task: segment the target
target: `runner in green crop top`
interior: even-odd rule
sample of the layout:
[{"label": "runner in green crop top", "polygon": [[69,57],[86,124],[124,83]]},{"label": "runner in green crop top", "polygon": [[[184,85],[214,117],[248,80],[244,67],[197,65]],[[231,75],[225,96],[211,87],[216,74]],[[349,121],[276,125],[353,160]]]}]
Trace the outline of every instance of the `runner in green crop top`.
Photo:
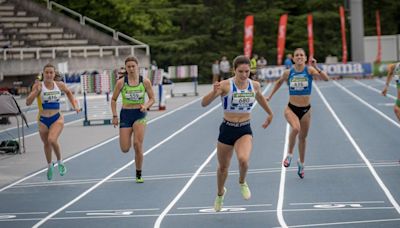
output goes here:
[{"label": "runner in green crop top", "polygon": [[397,97],[396,102],[394,106],[394,111],[399,121],[400,121],[400,62],[396,63],[390,64],[388,66],[388,72],[385,86],[382,92],[383,95],[386,96],[388,89],[390,83],[393,77],[394,77],[396,81],[397,93]]},{"label": "runner in green crop top", "polygon": [[145,94],[146,90],[144,85],[143,82],[143,77],[139,75],[139,83],[140,84],[131,86],[129,83],[128,77],[124,77],[124,84],[121,91],[122,95],[122,101],[123,105],[127,105],[132,104],[132,105],[139,104],[144,104],[145,102],[144,97],[145,99]]},{"label": "runner in green crop top", "polygon": [[[133,143],[133,148],[135,152],[136,178],[136,183],[143,183],[142,173],[143,157],[143,143],[146,124],[146,117],[147,109],[152,106],[155,100],[154,98],[154,94],[150,80],[139,76],[139,66],[137,58],[133,57],[128,57],[125,61],[125,66],[127,74],[125,77],[119,79],[116,83],[111,102],[111,108],[113,115],[112,123],[115,127],[119,124],[120,147],[123,153],[128,153]],[[117,100],[120,93],[122,93],[122,108],[120,112],[120,119],[118,119],[117,110]],[[145,102],[145,94],[147,94],[148,98],[147,102]]]}]

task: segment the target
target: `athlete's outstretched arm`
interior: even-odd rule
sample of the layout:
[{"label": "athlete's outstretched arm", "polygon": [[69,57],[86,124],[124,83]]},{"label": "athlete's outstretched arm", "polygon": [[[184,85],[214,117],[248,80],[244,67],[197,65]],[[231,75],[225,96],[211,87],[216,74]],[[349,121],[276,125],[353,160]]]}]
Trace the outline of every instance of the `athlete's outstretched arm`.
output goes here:
[{"label": "athlete's outstretched arm", "polygon": [[287,81],[290,71],[289,70],[285,70],[281,77],[276,81],[273,88],[271,92],[266,98],[267,101],[269,101],[273,98],[272,97],[282,85],[285,81]]},{"label": "athlete's outstretched arm", "polygon": [[26,105],[29,106],[31,105],[34,100],[40,93],[42,88],[41,87],[41,83],[39,82],[35,82],[35,83],[32,87],[31,93],[30,93],[26,99]]},{"label": "athlete's outstretched arm", "polygon": [[313,58],[312,61],[312,68],[313,66],[312,72],[309,73],[316,76],[319,76],[322,80],[327,81],[329,80],[329,77],[325,71],[320,70],[317,64],[317,60]]},{"label": "athlete's outstretched arm", "polygon": [[266,113],[267,111],[268,116],[265,121],[262,125],[263,128],[267,128],[272,121],[273,117],[273,113],[266,100],[262,94],[261,91],[259,82],[254,82],[253,81],[256,92],[256,97],[255,97],[257,101],[264,110]]},{"label": "athlete's outstretched arm", "polygon": [[114,126],[114,127],[118,125],[117,105],[117,100],[121,90],[124,82],[124,78],[122,76],[122,78],[118,80],[115,86],[111,101],[111,106],[112,116],[113,114],[112,122]]},{"label": "athlete's outstretched arm", "polygon": [[65,93],[70,103],[72,104],[73,108],[77,113],[81,111],[80,110],[78,106],[77,102],[74,97],[71,91],[66,85],[64,82],[56,82],[57,85],[60,89],[62,91]]},{"label": "athlete's outstretched arm", "polygon": [[220,82],[215,82],[213,85],[213,90],[203,97],[201,104],[204,108],[205,107],[211,103],[214,99],[221,95],[223,91],[222,88],[224,81]]},{"label": "athlete's outstretched arm", "polygon": [[149,79],[145,78],[144,80],[144,84],[146,91],[146,92],[148,96],[148,101],[142,106],[141,111],[143,112],[147,111],[147,109],[151,107],[154,103],[155,102],[154,93],[151,82]]}]

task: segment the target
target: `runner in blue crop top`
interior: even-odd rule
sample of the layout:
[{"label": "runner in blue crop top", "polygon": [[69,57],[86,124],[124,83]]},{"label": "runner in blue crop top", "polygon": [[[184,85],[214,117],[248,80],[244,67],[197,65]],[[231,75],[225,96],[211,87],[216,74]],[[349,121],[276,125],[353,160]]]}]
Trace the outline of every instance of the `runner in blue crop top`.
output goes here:
[{"label": "runner in blue crop top", "polygon": [[53,150],[57,158],[57,161],[59,173],[62,177],[66,172],[66,167],[62,161],[61,150],[58,140],[64,126],[64,119],[60,112],[60,105],[59,100],[62,92],[64,92],[76,112],[80,111],[76,101],[72,93],[64,83],[59,81],[54,81],[55,75],[55,66],[48,64],[43,67],[43,82],[37,81],[32,88],[31,92],[26,99],[26,105],[31,105],[35,98],[41,100],[42,107],[39,108],[39,119],[38,124],[40,137],[44,145],[44,150],[48,166],[47,175],[47,179],[51,180],[53,176],[54,163],[52,161],[52,152]]},{"label": "runner in blue crop top", "polygon": [[293,152],[297,135],[299,140],[298,148],[299,152],[298,171],[299,178],[304,178],[304,162],[305,158],[306,138],[309,130],[311,114],[310,113],[311,106],[310,105],[310,98],[312,87],[313,76],[317,76],[326,81],[330,80],[329,79],[328,75],[323,71],[319,69],[315,59],[312,59],[312,63],[311,66],[306,66],[306,62],[307,58],[304,50],[298,47],[294,52],[294,65],[289,69],[284,71],[283,75],[277,81],[269,96],[266,98],[268,102],[286,80],[289,88],[289,102],[284,111],[285,117],[291,128],[289,139],[287,155],[283,163],[284,167],[289,167],[293,156]]},{"label": "runner in blue crop top", "polygon": [[250,199],[251,193],[249,188],[245,180],[248,168],[248,163],[252,147],[252,131],[250,125],[250,114],[256,100],[268,115],[261,127],[266,128],[272,120],[272,112],[262,94],[259,82],[249,79],[250,73],[250,61],[248,57],[244,56],[238,56],[233,60],[234,72],[234,76],[226,80],[219,82],[215,82],[213,86],[213,90],[203,97],[202,106],[205,107],[218,97],[221,97],[224,115],[223,116],[223,121],[219,129],[220,131],[218,139],[217,148],[218,166],[217,173],[217,195],[214,204],[215,211],[221,211],[226,189],[224,186],[228,175],[228,171],[233,152],[235,150],[239,163],[239,184],[242,197],[246,200]]}]

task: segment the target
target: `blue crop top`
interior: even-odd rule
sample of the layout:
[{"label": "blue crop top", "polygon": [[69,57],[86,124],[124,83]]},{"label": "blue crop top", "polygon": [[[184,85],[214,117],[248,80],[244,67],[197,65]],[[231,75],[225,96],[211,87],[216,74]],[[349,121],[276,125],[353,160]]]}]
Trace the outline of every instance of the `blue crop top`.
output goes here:
[{"label": "blue crop top", "polygon": [[303,71],[299,72],[295,71],[294,67],[290,68],[290,71],[288,79],[289,95],[309,95],[311,94],[312,84],[313,79],[312,75],[308,73],[308,68],[306,65],[303,70]]}]

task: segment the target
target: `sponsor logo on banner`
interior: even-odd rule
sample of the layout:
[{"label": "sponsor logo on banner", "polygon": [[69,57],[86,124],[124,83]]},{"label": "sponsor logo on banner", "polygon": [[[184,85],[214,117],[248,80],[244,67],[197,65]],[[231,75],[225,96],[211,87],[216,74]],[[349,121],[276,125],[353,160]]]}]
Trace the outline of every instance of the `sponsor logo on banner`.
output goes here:
[{"label": "sponsor logo on banner", "polygon": [[[363,63],[349,62],[345,64],[341,63],[335,64],[318,64],[318,67],[325,71],[330,76],[367,76],[372,75],[372,63]],[[261,69],[261,79],[275,79],[281,77],[285,69],[285,66],[269,66]]]}]

